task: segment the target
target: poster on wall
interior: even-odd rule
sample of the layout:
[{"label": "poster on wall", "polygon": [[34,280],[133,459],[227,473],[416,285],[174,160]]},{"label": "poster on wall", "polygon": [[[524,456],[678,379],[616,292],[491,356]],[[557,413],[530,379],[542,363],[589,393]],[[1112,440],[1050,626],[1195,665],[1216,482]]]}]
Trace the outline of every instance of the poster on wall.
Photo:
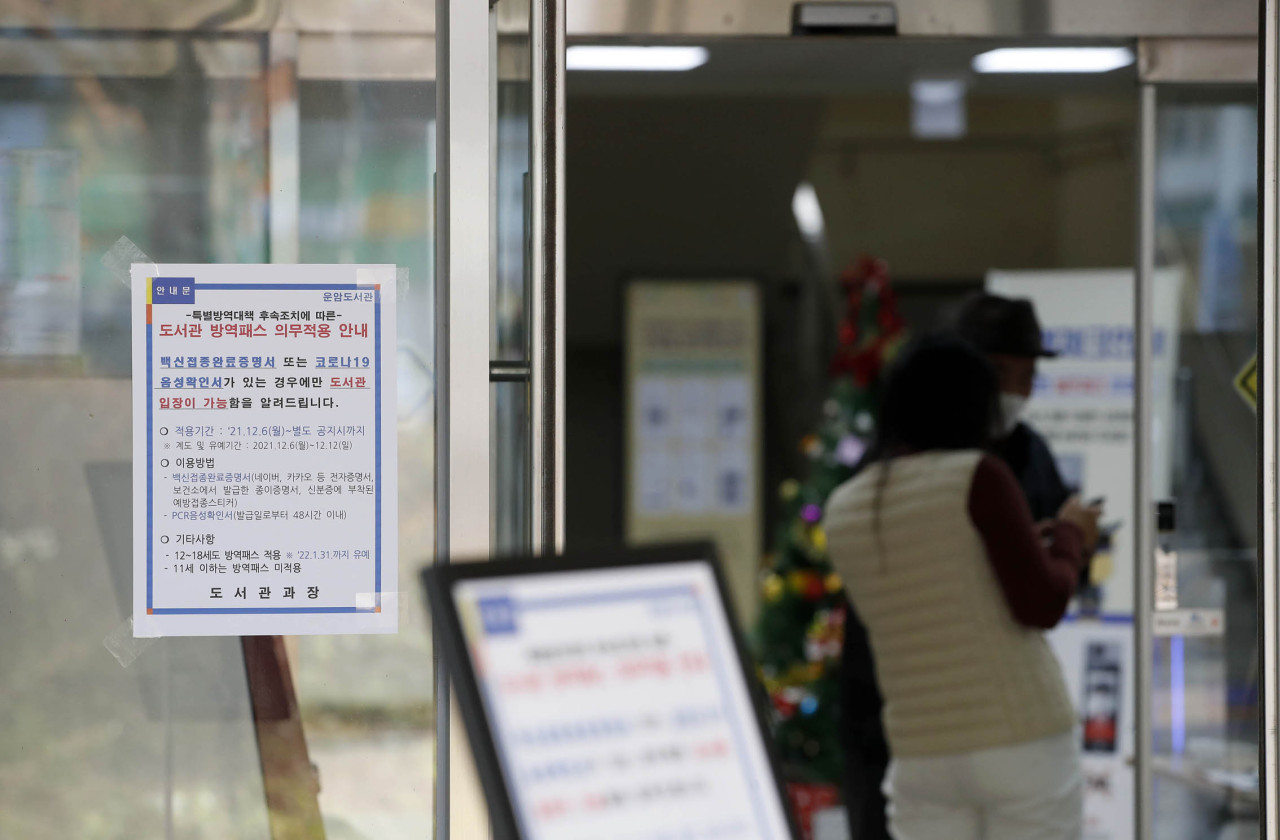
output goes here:
[{"label": "poster on wall", "polygon": [[631,545],[698,537],[715,539],[723,555],[728,584],[740,609],[749,611],[753,606],[760,549],[760,294],[755,282],[730,280],[695,281],[635,280],[627,286],[625,304],[626,332],[627,469],[626,538]]},{"label": "poster on wall", "polygon": [[1131,840],[1134,836],[1136,782],[1132,762],[1135,752],[1135,687],[1134,628],[1131,620],[1075,620],[1065,622],[1050,634],[1050,641],[1059,662],[1079,719],[1077,734],[1084,783],[1085,815],[1083,840]]},{"label": "poster on wall", "polygon": [[134,632],[136,636],[394,633],[397,627],[395,266],[333,265],[136,265],[132,266],[134,491]]},{"label": "poster on wall", "polygon": [[[1088,500],[1104,499],[1103,528],[1110,532],[1093,559],[1089,583],[1075,599],[1068,617],[1049,636],[1081,721],[1078,731],[1086,782],[1086,840],[1127,840],[1133,836],[1135,721],[1134,627],[1135,591],[1134,540],[1134,273],[1130,268],[1050,271],[992,271],[985,284],[991,293],[1032,300],[1043,328],[1045,343],[1058,352],[1057,358],[1041,360],[1025,420],[1046,438],[1066,483]],[[1169,436],[1173,434],[1175,362],[1182,274],[1173,269],[1156,272],[1153,297],[1153,490],[1157,499],[1168,495],[1170,487]]]}]

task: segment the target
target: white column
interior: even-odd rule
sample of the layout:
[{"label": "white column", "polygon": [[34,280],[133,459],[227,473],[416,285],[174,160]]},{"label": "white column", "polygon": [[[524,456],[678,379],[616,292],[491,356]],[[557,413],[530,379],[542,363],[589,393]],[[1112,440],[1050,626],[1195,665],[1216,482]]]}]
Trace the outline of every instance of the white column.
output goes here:
[{"label": "white column", "polygon": [[[493,20],[489,4],[481,0],[437,0],[437,132],[436,375],[437,563],[489,559],[491,526],[490,457],[490,290],[493,273],[493,201],[495,150],[492,104],[496,97]],[[437,739],[436,840],[482,840],[489,836],[489,826],[470,751],[442,669],[437,661]]]}]

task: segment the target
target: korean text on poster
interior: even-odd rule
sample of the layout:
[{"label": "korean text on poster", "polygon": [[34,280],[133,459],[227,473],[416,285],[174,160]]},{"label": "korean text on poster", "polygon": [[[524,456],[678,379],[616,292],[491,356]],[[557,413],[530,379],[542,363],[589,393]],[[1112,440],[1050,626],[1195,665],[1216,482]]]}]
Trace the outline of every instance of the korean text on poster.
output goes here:
[{"label": "korean text on poster", "polygon": [[397,614],[395,372],[395,266],[135,265],[132,270],[134,482],[134,635],[234,635],[395,632]]}]

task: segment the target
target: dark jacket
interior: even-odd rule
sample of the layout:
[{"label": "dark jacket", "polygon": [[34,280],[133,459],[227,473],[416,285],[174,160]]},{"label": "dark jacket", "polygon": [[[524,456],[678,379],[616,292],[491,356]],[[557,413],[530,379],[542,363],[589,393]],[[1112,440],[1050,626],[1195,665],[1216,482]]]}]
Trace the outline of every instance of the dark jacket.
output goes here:
[{"label": "dark jacket", "polygon": [[1019,423],[1009,435],[992,446],[992,452],[1003,460],[1011,469],[1019,481],[1031,509],[1033,520],[1040,521],[1055,518],[1071,493],[1061,478],[1054,458],[1045,440],[1026,423]]},{"label": "dark jacket", "polygon": [[[885,810],[886,805],[881,786],[890,758],[881,718],[882,698],[877,684],[874,661],[865,629],[846,597],[845,638],[839,675],[841,685],[840,732],[845,761],[844,794],[852,835],[860,840],[889,840]],[[1019,423],[1010,435],[992,445],[992,452],[1008,465],[1020,482],[1035,521],[1054,518],[1071,493],[1063,481],[1047,444],[1040,435],[1024,423]]]}]

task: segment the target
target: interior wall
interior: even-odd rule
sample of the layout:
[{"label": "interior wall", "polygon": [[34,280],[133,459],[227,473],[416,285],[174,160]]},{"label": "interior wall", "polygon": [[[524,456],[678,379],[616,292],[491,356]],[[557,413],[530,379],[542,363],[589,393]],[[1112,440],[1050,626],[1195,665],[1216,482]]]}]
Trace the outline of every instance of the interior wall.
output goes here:
[{"label": "interior wall", "polygon": [[1057,102],[1057,123],[1062,142],[1056,193],[1056,267],[1071,268],[1132,265],[1136,251],[1137,209],[1137,90],[1130,96],[1065,96]]},{"label": "interior wall", "polygon": [[[769,347],[795,345],[795,337],[778,333],[777,316],[801,299],[795,279],[802,273],[790,209],[791,196],[806,167],[824,104],[817,99],[743,97],[713,98],[573,96],[570,89],[566,133],[566,224],[568,229],[566,287],[566,519],[567,539],[572,545],[617,543],[623,536],[623,459],[622,322],[620,302],[624,280],[637,277],[741,277],[759,280],[764,290],[766,360],[779,357]],[[768,451],[788,399],[785,392],[766,405],[765,430]],[[766,487],[776,471],[766,464]]]},{"label": "interior wall", "polygon": [[1131,265],[1136,221],[1132,145],[1136,122],[1131,96],[971,96],[968,137],[955,141],[912,140],[907,96],[804,98],[576,95],[570,86],[567,132],[567,534],[572,545],[616,543],[622,538],[623,426],[621,283],[626,277],[757,277],[765,286],[766,352],[764,521],[772,522],[770,487],[799,468],[795,443],[809,427],[825,391],[825,345],[814,339],[834,316],[808,278],[813,275],[790,214],[793,190],[803,179],[813,182],[826,218],[830,269],[836,272],[864,252],[887,258],[914,328],[928,329],[948,304],[979,285],[989,269]]},{"label": "interior wall", "polygon": [[569,232],[566,299],[569,344],[618,344],[620,283],[629,276],[743,276],[771,279],[792,271],[789,246],[794,237],[790,197],[804,171],[824,104],[817,99],[693,98],[626,97],[614,98],[571,97],[567,110],[566,147],[566,225]]},{"label": "interior wall", "polygon": [[1132,264],[1136,205],[1131,148],[1135,125],[1132,100],[1124,97],[969,97],[967,136],[957,140],[915,140],[910,134],[910,103],[906,96],[847,99],[832,103],[823,122],[809,174],[826,216],[833,264],[843,266],[865,252],[887,259],[899,283],[978,280],[991,268],[1021,269]]},{"label": "interior wall", "polygon": [[1043,267],[1054,260],[1054,178],[1042,150],[1052,135],[1053,101],[1032,99],[998,100],[971,98],[968,109],[969,133],[963,140],[914,140],[910,132],[910,100],[901,95],[834,102],[828,110],[809,173],[826,217],[833,262],[839,267],[865,252],[888,260],[894,277],[935,280],[981,277],[991,266]]}]

